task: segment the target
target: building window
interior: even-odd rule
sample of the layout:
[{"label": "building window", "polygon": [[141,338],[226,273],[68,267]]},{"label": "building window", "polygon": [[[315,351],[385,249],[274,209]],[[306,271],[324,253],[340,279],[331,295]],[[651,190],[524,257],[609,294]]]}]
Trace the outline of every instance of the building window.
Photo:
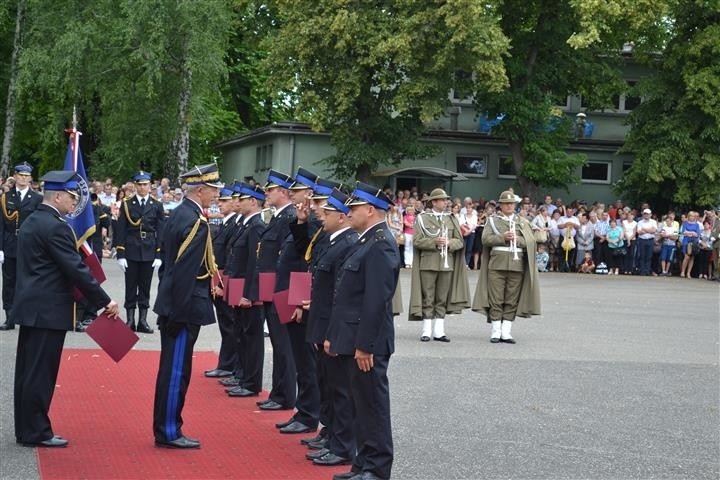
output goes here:
[{"label": "building window", "polygon": [[609,184],[611,179],[611,164],[607,162],[593,162],[591,161],[582,167],[581,178],[583,183],[598,183]]},{"label": "building window", "polygon": [[502,155],[499,157],[498,174],[498,178],[516,178],[516,173],[512,161],[512,157],[507,155]]},{"label": "building window", "polygon": [[464,90],[473,84],[474,74],[463,70],[457,70],[455,73],[455,85],[461,85],[466,88],[452,88],[449,95],[450,99],[453,104],[472,104],[473,98],[472,92]]},{"label": "building window", "polygon": [[272,165],[272,155],[273,145],[271,144],[256,147],[255,172],[262,172],[270,169]]},{"label": "building window", "polygon": [[571,96],[569,95],[564,96],[560,95],[552,95],[553,104],[562,110],[565,111],[570,109],[571,101]]},{"label": "building window", "polygon": [[470,176],[487,177],[487,168],[488,160],[487,155],[482,155],[460,154],[456,156],[456,171],[461,174]]},{"label": "building window", "polygon": [[[613,96],[613,107],[616,111],[623,112],[629,112],[638,106],[641,102],[641,98],[637,96],[630,95],[626,93],[621,95],[617,95]],[[626,81],[628,89],[632,89],[637,83],[637,81]]]},{"label": "building window", "polygon": [[624,161],[622,165],[622,173],[625,174],[632,166],[632,161]]}]

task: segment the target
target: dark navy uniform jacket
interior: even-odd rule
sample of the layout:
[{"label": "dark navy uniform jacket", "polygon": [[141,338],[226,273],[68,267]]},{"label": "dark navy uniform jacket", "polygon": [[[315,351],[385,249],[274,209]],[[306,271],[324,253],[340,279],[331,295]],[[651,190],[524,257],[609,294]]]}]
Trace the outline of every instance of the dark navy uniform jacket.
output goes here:
[{"label": "dark navy uniform jacket", "polygon": [[215,235],[213,237],[213,249],[215,257],[215,261],[219,269],[224,269],[225,267],[227,256],[227,251],[229,246],[229,242],[238,226],[236,222],[237,218],[237,215],[233,213],[216,231]]},{"label": "dark navy uniform jacket", "polygon": [[261,213],[250,216],[248,221],[242,228],[240,235],[236,238],[231,247],[232,269],[229,275],[233,278],[241,278],[245,279],[245,283],[243,297],[254,302],[258,300],[258,276],[256,270],[258,243],[266,226],[262,219]]},{"label": "dark navy uniform jacket", "polygon": [[17,239],[22,247],[18,253],[16,292],[13,308],[22,313],[13,315],[18,325],[55,330],[73,330],[74,305],[73,290],[76,286],[90,303],[100,308],[106,306],[111,300],[94,278],[78,253],[74,233],[64,218],[53,208],[47,205],[41,204],[22,226]]},{"label": "dark navy uniform jacket", "polygon": [[[18,231],[24,222],[37,208],[42,202],[43,195],[29,188],[24,198],[21,203],[19,192],[14,187],[0,197],[0,239],[0,251],[3,251],[6,257],[13,258],[17,257]],[[17,216],[13,215],[17,212]]]},{"label": "dark navy uniform jacket", "polygon": [[[273,216],[261,235],[257,258],[256,273],[267,272],[277,272],[275,292],[283,290],[278,288],[278,278],[282,274],[278,272],[279,266],[279,259],[283,245],[289,237],[292,238],[289,228],[289,223],[296,218],[296,210],[293,204],[289,204],[279,212],[277,216]],[[248,293],[252,295],[245,298],[252,299],[259,298],[259,285],[255,284]]]},{"label": "dark navy uniform jacket", "polygon": [[99,258],[102,258],[103,241],[102,234],[102,228],[105,228],[109,231],[111,224],[111,217],[110,208],[101,204],[93,204],[92,207],[95,221],[96,229],[95,233],[89,239],[91,243],[93,250]]},{"label": "dark navy uniform jacket", "polygon": [[165,220],[164,208],[161,202],[151,196],[147,196],[147,201],[143,209],[140,198],[133,196],[122,202],[117,223],[116,235],[117,241],[116,245],[117,257],[133,261],[143,262],[152,261],[156,258],[160,258],[160,251],[161,237]]},{"label": "dark navy uniform jacket", "polygon": [[350,253],[340,267],[336,282],[331,319],[326,338],[331,342],[331,351],[344,355],[353,355],[357,349],[377,355],[391,355],[394,351],[394,330],[392,308],[392,300],[396,289],[400,267],[400,258],[398,249],[392,233],[385,222],[381,222],[370,229],[358,240],[356,249]]},{"label": "dark navy uniform jacket", "polygon": [[358,236],[353,230],[347,229],[330,241],[330,235],[325,233],[324,237],[327,243],[325,250],[316,256],[314,252],[310,267],[312,275],[311,307],[308,314],[308,321],[306,339],[309,343],[322,344],[327,337],[327,332],[332,312],[333,300],[333,292],[338,271],[344,259],[355,247]]},{"label": "dark navy uniform jacket", "polygon": [[[157,298],[153,309],[156,314],[167,317],[172,322],[202,325],[212,324],[216,322],[210,293],[210,276],[206,266],[206,253],[209,234],[209,226],[198,205],[187,197],[169,215],[163,234],[162,241],[163,263],[160,269]],[[193,236],[192,232],[196,223],[198,226]],[[182,245],[186,245],[185,251],[180,252]]]}]

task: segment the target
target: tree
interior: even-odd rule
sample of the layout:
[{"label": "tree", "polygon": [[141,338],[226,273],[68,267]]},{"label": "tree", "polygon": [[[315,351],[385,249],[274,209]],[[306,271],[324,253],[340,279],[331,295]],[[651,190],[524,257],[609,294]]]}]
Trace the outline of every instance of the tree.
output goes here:
[{"label": "tree", "polygon": [[[366,179],[380,165],[397,163],[406,158],[423,158],[434,151],[418,141],[427,121],[440,116],[448,105],[449,88],[470,91],[480,88],[496,93],[507,84],[501,56],[507,51],[507,40],[499,30],[496,11],[489,3],[470,0],[435,2],[394,1],[350,2],[343,0],[315,0],[303,2],[277,0],[269,4],[277,11],[279,29],[267,42],[269,52],[266,58],[270,85],[295,105],[298,118],[309,121],[315,129],[329,131],[337,154],[325,160],[336,177]],[[454,75],[460,71],[475,72],[473,76]]]},{"label": "tree", "polygon": [[694,0],[676,3],[672,16],[674,20],[669,31],[669,41],[662,55],[650,59],[657,73],[638,85],[638,91],[644,100],[630,115],[631,130],[623,150],[635,154],[635,161],[617,187],[618,191],[635,200],[652,200],[656,206],[674,204],[704,206],[708,207],[720,205],[720,5],[716,2]]},{"label": "tree", "polygon": [[570,138],[569,120],[552,114],[559,100],[573,94],[581,94],[592,109],[609,106],[612,95],[626,89],[619,70],[623,45],[634,40],[639,47],[654,43],[665,3],[659,2],[548,0],[505,0],[499,8],[502,30],[510,40],[510,55],[504,57],[510,86],[499,94],[485,90],[478,91],[474,97],[478,111],[492,117],[504,113],[504,120],[492,132],[507,139],[519,185],[524,195],[537,199],[540,187],[564,187],[575,180],[574,171],[587,160],[583,156],[564,152]]},{"label": "tree", "polygon": [[8,173],[8,169],[10,158],[10,151],[15,129],[15,92],[17,76],[17,65],[21,47],[21,38],[22,26],[25,13],[26,4],[26,0],[19,0],[17,4],[11,61],[9,67],[9,74],[5,113],[5,120],[1,155],[0,158],[0,175],[4,176]]}]

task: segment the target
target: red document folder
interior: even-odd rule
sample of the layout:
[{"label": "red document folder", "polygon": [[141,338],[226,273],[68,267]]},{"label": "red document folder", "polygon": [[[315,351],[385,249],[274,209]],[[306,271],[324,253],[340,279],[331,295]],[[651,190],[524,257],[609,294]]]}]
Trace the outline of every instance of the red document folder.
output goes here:
[{"label": "red document folder", "polygon": [[231,278],[226,285],[227,297],[227,301],[228,305],[233,306],[238,306],[240,303],[240,301],[243,297],[245,283],[245,279],[237,278]]},{"label": "red document folder", "polygon": [[[99,284],[101,284],[106,281],[106,276],[103,271],[102,266],[98,258],[95,253],[90,254],[92,255],[87,256],[83,259],[83,263],[88,266],[91,274]],[[84,296],[80,290],[74,287],[73,295],[74,301],[78,302],[84,298]]]},{"label": "red document folder", "polygon": [[126,324],[119,316],[112,318],[104,313],[100,315],[87,327],[86,332],[115,362],[119,362],[132,348],[139,339],[139,338]]},{"label": "red document folder", "polygon": [[280,292],[274,293],[273,298],[273,302],[275,306],[278,316],[279,320],[281,324],[286,324],[291,322],[291,318],[296,306],[288,304],[288,296],[289,290],[284,290]]},{"label": "red document folder", "polygon": [[223,274],[222,276],[223,294],[223,300],[228,301],[228,295],[229,291],[228,287],[230,278],[228,275]]},{"label": "red document folder", "polygon": [[264,272],[259,274],[259,300],[265,302],[270,302],[274,300],[273,296],[274,292],[275,284],[275,272]]},{"label": "red document folder", "polygon": [[223,275],[223,270],[219,270],[212,276],[211,281],[211,288],[213,291],[215,287],[220,286],[221,288],[224,286]]},{"label": "red document folder", "polygon": [[312,277],[310,272],[291,272],[290,275],[289,287],[288,304],[298,306],[302,305],[302,301],[309,301],[311,298],[311,287]]}]

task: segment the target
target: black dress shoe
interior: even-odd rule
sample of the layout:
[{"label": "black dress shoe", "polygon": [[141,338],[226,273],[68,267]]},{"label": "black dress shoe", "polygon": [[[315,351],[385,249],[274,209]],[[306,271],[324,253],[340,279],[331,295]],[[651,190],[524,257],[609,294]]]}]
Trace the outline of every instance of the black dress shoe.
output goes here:
[{"label": "black dress shoe", "polygon": [[256,404],[258,406],[260,406],[267,403],[271,401],[269,398],[268,399],[257,401]]},{"label": "black dress shoe", "polygon": [[225,370],[221,369],[211,369],[213,370],[208,370],[203,373],[207,377],[215,378],[228,377],[232,375],[232,372],[230,371]]},{"label": "black dress shoe", "polygon": [[23,442],[22,445],[28,447],[33,447],[54,448],[65,447],[69,444],[67,440],[59,436],[56,435],[51,438],[37,443],[27,443]]},{"label": "black dress shoe", "polygon": [[430,337],[428,336],[421,336],[420,340],[422,341],[420,342],[428,342],[430,341]]},{"label": "black dress shoe", "polygon": [[291,417],[288,421],[275,423],[275,427],[279,429],[282,428],[283,428],[291,424],[296,421],[295,420],[294,417]]},{"label": "black dress shoe", "polygon": [[492,343],[498,343],[500,342],[500,338],[491,338],[490,341]]},{"label": "black dress shoe", "polygon": [[511,338],[507,339],[502,339],[501,337],[500,342],[511,344],[515,344],[516,343],[515,339]]},{"label": "black dress shoe", "polygon": [[347,458],[341,457],[330,452],[318,458],[313,459],[313,464],[318,465],[325,466],[329,466],[346,465],[351,463],[351,460]]},{"label": "black dress shoe", "polygon": [[3,323],[5,324],[1,325],[0,326],[0,331],[14,330],[15,326],[14,324]]},{"label": "black dress shoe", "polygon": [[262,410],[276,411],[281,410],[287,410],[291,409],[282,405],[274,401],[270,400],[270,401],[264,403],[258,406]]},{"label": "black dress shoe", "polygon": [[279,429],[279,432],[285,434],[293,434],[306,433],[316,431],[316,428],[312,428],[305,425],[298,421],[294,421],[286,426]]},{"label": "black dress shoe", "polygon": [[328,438],[324,438],[316,442],[312,442],[307,444],[307,447],[312,450],[322,450],[326,446],[328,442]]},{"label": "black dress shoe", "polygon": [[155,446],[163,448],[168,448],[189,449],[200,448],[200,442],[197,440],[182,436],[172,441],[167,441],[155,440]]},{"label": "black dress shoe", "polygon": [[333,480],[348,480],[361,474],[358,472],[354,471],[350,470],[352,471],[335,474],[332,476]]},{"label": "black dress shoe", "polygon": [[306,445],[313,443],[319,442],[325,438],[325,429],[323,428],[320,432],[319,434],[314,437],[302,439],[300,441],[301,444]]},{"label": "black dress shoe", "polygon": [[221,385],[231,387],[235,387],[240,385],[241,381],[240,379],[234,376],[230,376],[228,377],[219,379],[218,381]]},{"label": "black dress shoe", "polygon": [[258,394],[260,393],[249,391],[251,390],[246,389],[243,387],[237,387],[227,392],[230,397],[252,397],[260,395]]},{"label": "black dress shoe", "polygon": [[321,450],[316,452],[312,452],[308,453],[305,455],[306,459],[310,460],[314,460],[323,456],[331,452],[327,449],[323,449]]},{"label": "black dress shoe", "polygon": [[450,341],[450,339],[446,336],[445,335],[441,337],[433,337],[433,340],[436,341],[447,343],[451,342]]}]

